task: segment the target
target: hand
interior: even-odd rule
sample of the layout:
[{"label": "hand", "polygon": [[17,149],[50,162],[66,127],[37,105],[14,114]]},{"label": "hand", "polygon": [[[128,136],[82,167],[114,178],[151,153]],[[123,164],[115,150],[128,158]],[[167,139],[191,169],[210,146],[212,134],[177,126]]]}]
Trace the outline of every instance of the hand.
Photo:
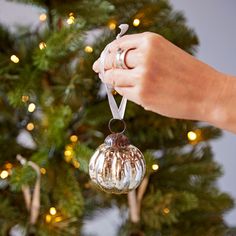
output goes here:
[{"label": "hand", "polygon": [[[221,92],[225,85],[225,76],[215,70],[174,45],[158,34],[146,32],[141,34],[127,35],[110,43],[110,53],[107,57],[105,63],[105,76],[103,82],[115,85],[116,91],[130,100],[142,106],[146,109],[169,117],[207,121],[211,121],[217,110],[215,104],[217,104],[221,98]],[[118,69],[114,67],[115,63],[115,59],[118,48],[125,50],[131,49],[127,52],[125,60],[126,64],[130,69]],[[100,73],[99,68],[100,58],[92,65],[95,72]]]}]

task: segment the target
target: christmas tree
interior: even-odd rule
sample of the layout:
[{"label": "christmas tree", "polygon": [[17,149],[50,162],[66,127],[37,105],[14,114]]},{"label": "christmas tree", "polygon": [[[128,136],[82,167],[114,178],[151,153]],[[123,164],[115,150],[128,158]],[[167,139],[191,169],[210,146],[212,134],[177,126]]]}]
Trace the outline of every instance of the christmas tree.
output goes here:
[{"label": "christmas tree", "polygon": [[119,30],[118,25],[125,22],[130,25],[129,34],[150,31],[160,34],[193,55],[199,42],[194,31],[188,27],[182,13],[174,11],[168,1],[160,0],[108,0],[81,1],[41,0],[19,0],[15,2],[33,5],[41,10],[38,26],[34,28],[20,27],[12,33],[4,25],[0,26],[0,140],[0,235],[12,235],[13,230],[22,231],[21,235],[40,235],[44,236],[63,235],[81,235],[83,220],[91,217],[96,210],[108,208],[115,204],[125,217],[117,235],[145,235],[149,236],[160,235],[202,235],[211,236],[224,235],[229,230],[222,215],[234,205],[230,196],[217,189],[216,180],[222,173],[222,169],[214,160],[210,145],[210,141],[221,136],[221,130],[199,122],[166,118],[150,112],[130,102],[126,111],[127,135],[132,143],[144,153],[147,166],[147,172],[139,188],[126,195],[116,195],[104,193],[92,184],[88,175],[88,165],[91,155],[109,133],[107,125],[111,116],[106,97],[102,92],[101,83],[97,76],[92,70],[92,64],[99,56],[105,45],[112,41]]}]

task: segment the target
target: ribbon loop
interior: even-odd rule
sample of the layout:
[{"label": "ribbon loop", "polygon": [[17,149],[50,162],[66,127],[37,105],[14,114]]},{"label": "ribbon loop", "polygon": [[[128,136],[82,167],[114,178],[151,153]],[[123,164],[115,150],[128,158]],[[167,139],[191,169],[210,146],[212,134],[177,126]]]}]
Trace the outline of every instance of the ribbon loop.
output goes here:
[{"label": "ribbon loop", "polygon": [[[127,102],[127,98],[123,97],[122,98],[119,108],[116,102],[112,93],[113,89],[114,89],[113,86],[106,84],[105,85],[105,86],[108,98],[108,102],[111,110],[112,115],[114,119],[118,119],[122,120],[124,116]],[[101,74],[100,72],[99,76],[102,80],[104,78],[105,70],[104,71],[105,65],[105,59],[107,55],[109,50],[110,44],[108,44],[105,48],[101,54],[100,59],[100,68]],[[117,39],[123,36],[127,31],[129,26],[126,24],[122,24],[118,27],[121,29],[120,33],[116,36],[116,40]]]}]

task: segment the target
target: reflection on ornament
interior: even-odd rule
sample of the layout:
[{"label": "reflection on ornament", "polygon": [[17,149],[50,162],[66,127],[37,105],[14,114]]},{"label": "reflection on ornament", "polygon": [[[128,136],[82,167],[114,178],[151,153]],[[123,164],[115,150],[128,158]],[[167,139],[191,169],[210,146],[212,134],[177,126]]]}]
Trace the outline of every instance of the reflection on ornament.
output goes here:
[{"label": "reflection on ornament", "polygon": [[1,180],[2,179],[6,179],[9,175],[9,174],[7,170],[3,170],[0,175]]},{"label": "reflection on ornament", "polygon": [[19,62],[19,58],[15,55],[12,55],[10,58],[13,63],[18,63]]},{"label": "reflection on ornament", "polygon": [[140,19],[137,18],[133,20],[133,25],[136,27],[140,25]]},{"label": "reflection on ornament", "polygon": [[126,193],[138,187],[143,179],[145,173],[146,167],[145,161],[143,155],[139,149],[129,143],[129,141],[127,137],[121,133],[113,133],[105,138],[105,143],[99,146],[91,158],[89,165],[89,171],[90,177],[95,184],[96,184],[103,190],[110,193],[115,193],[117,194]]},{"label": "reflection on ornament", "polygon": [[155,171],[159,169],[159,165],[157,164],[153,164],[152,167],[153,170]]}]

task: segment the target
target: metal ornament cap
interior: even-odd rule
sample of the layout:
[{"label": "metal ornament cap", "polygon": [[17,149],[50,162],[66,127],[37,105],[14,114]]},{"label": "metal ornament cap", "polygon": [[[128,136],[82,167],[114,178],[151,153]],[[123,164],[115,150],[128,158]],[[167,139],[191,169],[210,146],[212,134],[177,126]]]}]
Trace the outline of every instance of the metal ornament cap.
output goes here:
[{"label": "metal ornament cap", "polygon": [[120,194],[127,193],[137,188],[140,184],[145,174],[146,166],[144,157],[140,150],[136,147],[130,144],[129,140],[124,134],[120,133],[113,133],[106,137],[105,142],[99,146],[91,158],[89,165],[89,174],[92,181],[103,190],[109,193]]}]

